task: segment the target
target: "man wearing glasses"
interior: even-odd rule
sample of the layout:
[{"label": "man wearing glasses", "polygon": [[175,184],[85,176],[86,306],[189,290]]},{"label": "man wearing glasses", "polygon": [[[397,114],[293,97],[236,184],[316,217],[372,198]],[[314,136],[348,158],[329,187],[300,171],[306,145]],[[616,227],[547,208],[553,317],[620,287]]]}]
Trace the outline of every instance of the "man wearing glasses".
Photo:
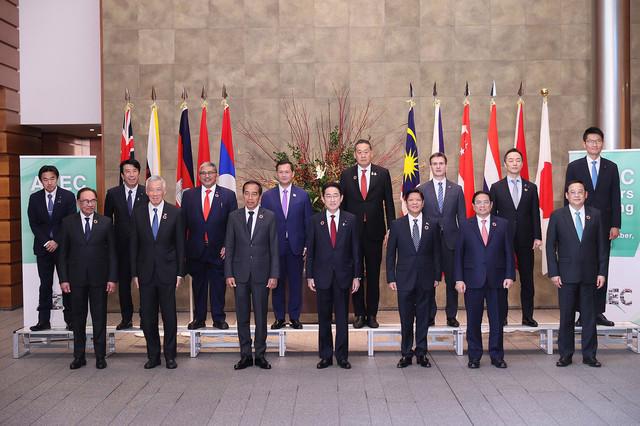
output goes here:
[{"label": "man wearing glasses", "polygon": [[211,162],[204,162],[199,168],[199,177],[201,185],[187,191],[183,195],[181,210],[186,231],[186,248],[187,272],[191,275],[194,305],[194,312],[193,321],[188,325],[188,329],[197,329],[205,327],[205,322],[207,315],[208,300],[210,300],[213,326],[219,329],[229,329],[224,311],[225,299],[224,260],[225,254],[224,242],[226,233],[226,226],[229,213],[237,209],[237,200],[234,192],[228,189],[216,185],[217,175],[217,169],[215,164]]},{"label": "man wearing glasses", "polygon": [[[567,167],[565,181],[565,189],[569,182],[577,180],[583,182],[588,196],[584,205],[600,210],[602,225],[602,230],[606,248],[606,260],[605,277],[608,277],[608,272],[611,241],[615,240],[619,235],[621,224],[621,198],[619,172],[616,164],[608,159],[601,157],[604,136],[602,130],[596,127],[590,127],[583,133],[583,140],[587,155],[570,163]],[[613,322],[607,319],[604,314],[606,306],[607,284],[608,278],[602,287],[598,288],[595,295],[596,325],[613,326]],[[579,318],[576,325],[581,326],[583,321]],[[569,204],[568,200],[565,200],[565,205]]]}]

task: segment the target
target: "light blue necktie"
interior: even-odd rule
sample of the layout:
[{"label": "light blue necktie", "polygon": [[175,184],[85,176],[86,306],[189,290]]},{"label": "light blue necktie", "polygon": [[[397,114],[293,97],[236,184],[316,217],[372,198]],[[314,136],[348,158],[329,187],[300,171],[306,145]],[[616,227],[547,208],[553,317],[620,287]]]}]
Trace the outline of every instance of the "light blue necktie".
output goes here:
[{"label": "light blue necktie", "polygon": [[444,202],[443,195],[443,186],[442,182],[439,182],[438,185],[439,185],[438,190],[437,200],[438,204],[439,211],[442,213],[443,211],[443,200]]},{"label": "light blue necktie", "polygon": [[592,163],[591,174],[592,184],[595,191],[595,189],[597,184],[598,176],[598,172],[596,167],[597,161],[595,160],[590,163]]},{"label": "light blue necktie", "polygon": [[157,213],[157,208],[154,208],[154,214],[152,224],[152,231],[154,239],[155,241],[158,233],[159,225]]},{"label": "light blue necktie", "polygon": [[577,234],[580,241],[582,240],[583,231],[583,227],[582,222],[580,216],[580,212],[575,212],[576,219],[575,220],[575,225]]},{"label": "light blue necktie", "polygon": [[54,207],[52,199],[52,194],[47,194],[48,200],[47,208],[49,217],[51,217],[52,216]]},{"label": "light blue necktie", "polygon": [[513,185],[511,192],[512,199],[515,207],[517,208],[519,204],[520,198],[520,196],[518,184],[518,180],[516,179],[510,179]]}]

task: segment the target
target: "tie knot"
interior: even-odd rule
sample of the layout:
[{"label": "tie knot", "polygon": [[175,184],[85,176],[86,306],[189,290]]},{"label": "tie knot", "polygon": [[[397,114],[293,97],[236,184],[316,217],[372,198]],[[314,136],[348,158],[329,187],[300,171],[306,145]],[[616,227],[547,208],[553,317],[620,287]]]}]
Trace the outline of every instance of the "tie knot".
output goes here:
[{"label": "tie knot", "polygon": [[283,193],[286,195],[288,192],[288,190],[287,189],[283,189]]},{"label": "tie knot", "polygon": [[335,215],[330,215],[331,219],[334,220],[335,219]]},{"label": "tie knot", "polygon": [[89,222],[90,218],[91,217],[86,217],[84,218],[86,222]]},{"label": "tie knot", "polygon": [[485,225],[487,220],[486,219],[482,219],[481,222],[484,226]]},{"label": "tie knot", "polygon": [[441,188],[443,184],[442,182],[438,182],[438,184]]},{"label": "tie knot", "polygon": [[518,182],[518,180],[517,179],[513,179],[510,181],[514,184],[517,184]]},{"label": "tie knot", "polygon": [[52,194],[47,194],[47,196],[50,200],[52,198]]},{"label": "tie knot", "polygon": [[579,217],[581,214],[578,210],[577,212],[576,210],[575,215]]},{"label": "tie knot", "polygon": [[157,208],[153,208],[154,214],[157,214],[157,210],[159,210]]},{"label": "tie knot", "polygon": [[366,173],[367,169],[363,169],[362,172],[362,174],[363,176],[367,174]]},{"label": "tie knot", "polygon": [[132,191],[133,190],[129,189],[128,194],[131,195],[132,195]]},{"label": "tie knot", "polygon": [[250,211],[247,213],[251,216],[253,216],[254,212],[255,211]]},{"label": "tie knot", "polygon": [[417,225],[418,219],[413,219],[415,225],[416,223]]},{"label": "tie knot", "polygon": [[593,163],[591,164],[595,166],[597,164],[597,160],[593,160],[591,163]]},{"label": "tie knot", "polygon": [[211,189],[206,189],[205,192],[208,196],[211,192]]}]

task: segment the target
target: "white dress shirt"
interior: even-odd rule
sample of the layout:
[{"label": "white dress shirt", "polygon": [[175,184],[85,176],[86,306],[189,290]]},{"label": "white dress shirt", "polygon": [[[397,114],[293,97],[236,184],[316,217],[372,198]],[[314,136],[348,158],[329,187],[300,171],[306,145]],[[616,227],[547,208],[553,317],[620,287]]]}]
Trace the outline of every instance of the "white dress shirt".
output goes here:
[{"label": "white dress shirt", "polygon": [[436,200],[437,200],[439,188],[439,183],[442,183],[443,197],[443,201],[446,194],[446,177],[441,180],[434,178],[433,177],[432,181],[433,181],[436,198]]},{"label": "white dress shirt", "polygon": [[413,235],[413,228],[414,220],[418,219],[417,220],[417,224],[419,232],[419,236],[421,239],[422,229],[422,220],[423,216],[421,211],[417,217],[413,217],[410,213],[407,215],[409,220],[409,225],[410,235]]},{"label": "white dress shirt", "polygon": [[585,219],[586,221],[585,213],[586,215],[584,205],[578,210],[575,210],[570,204],[569,207],[574,225],[575,228],[576,226],[576,220],[577,220],[576,216],[576,212],[580,212],[580,219],[582,226],[583,232],[585,228]]},{"label": "white dress shirt", "polygon": [[129,187],[125,184],[123,184],[124,188],[125,196],[125,201],[126,201],[129,195],[129,191],[131,191],[132,204],[136,203],[135,202],[136,197],[137,193],[138,185],[137,185],[132,188]]},{"label": "white dress shirt", "polygon": [[327,228],[329,232],[329,235],[331,235],[331,215],[332,215],[336,216],[334,218],[336,226],[336,236],[338,231],[339,225],[340,209],[338,209],[334,214],[330,213],[329,210],[326,210]]},{"label": "white dress shirt", "polygon": [[600,171],[601,157],[602,156],[598,156],[595,160],[593,159],[588,155],[587,154],[586,159],[587,163],[590,177],[593,178],[592,173],[592,161],[597,161],[595,165],[599,176]]},{"label": "white dress shirt", "polygon": [[491,225],[491,215],[488,215],[485,219],[481,219],[480,217],[476,215],[478,227],[480,231],[480,232],[482,236],[482,231],[483,225],[481,221],[486,220],[485,224],[488,236],[490,234],[491,230],[490,231]]},{"label": "white dress shirt", "polygon": [[[210,188],[209,188],[211,192],[209,194],[209,203],[210,203],[209,207],[211,208],[213,203],[213,200],[216,188],[216,184],[215,184]],[[201,198],[201,205],[204,213],[204,208],[206,196],[206,192],[207,188],[203,186],[202,185]]]},{"label": "white dress shirt", "polygon": [[153,225],[154,208],[157,208],[158,223],[158,227],[160,225],[162,213],[163,213],[164,201],[164,199],[157,207],[155,206],[150,202],[148,204],[148,209],[151,228]]},{"label": "white dress shirt", "polygon": [[245,227],[248,222],[249,218],[249,211],[253,211],[254,212],[253,217],[252,227],[251,229],[250,238],[252,238],[255,228],[258,217],[258,213],[260,205],[258,205],[254,210],[250,210],[245,207]]},{"label": "white dress shirt", "polygon": [[362,175],[363,170],[365,171],[366,181],[367,193],[369,190],[370,183],[371,169],[371,164],[365,169],[358,165],[357,170],[358,168],[358,188],[360,188],[361,177]]},{"label": "white dress shirt", "polygon": [[81,211],[80,213],[81,223],[81,229],[83,230],[83,234],[84,232],[86,224],[86,222],[85,218],[89,218],[89,226],[90,230],[92,230],[93,224],[93,219],[94,215],[93,213],[89,216],[84,215]]},{"label": "white dress shirt", "polygon": [[55,206],[55,203],[57,191],[57,187],[55,188],[53,192],[47,192],[45,189],[45,206],[48,212],[49,194],[51,194],[52,195],[51,199],[54,206]]}]

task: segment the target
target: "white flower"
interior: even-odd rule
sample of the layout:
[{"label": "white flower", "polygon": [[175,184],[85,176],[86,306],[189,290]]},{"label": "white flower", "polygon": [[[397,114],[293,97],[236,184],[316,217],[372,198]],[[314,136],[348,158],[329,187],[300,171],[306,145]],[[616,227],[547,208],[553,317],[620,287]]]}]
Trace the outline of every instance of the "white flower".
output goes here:
[{"label": "white flower", "polygon": [[321,165],[317,164],[316,167],[315,171],[316,173],[316,179],[319,180],[323,178],[325,174],[326,170],[326,168],[323,168]]}]

